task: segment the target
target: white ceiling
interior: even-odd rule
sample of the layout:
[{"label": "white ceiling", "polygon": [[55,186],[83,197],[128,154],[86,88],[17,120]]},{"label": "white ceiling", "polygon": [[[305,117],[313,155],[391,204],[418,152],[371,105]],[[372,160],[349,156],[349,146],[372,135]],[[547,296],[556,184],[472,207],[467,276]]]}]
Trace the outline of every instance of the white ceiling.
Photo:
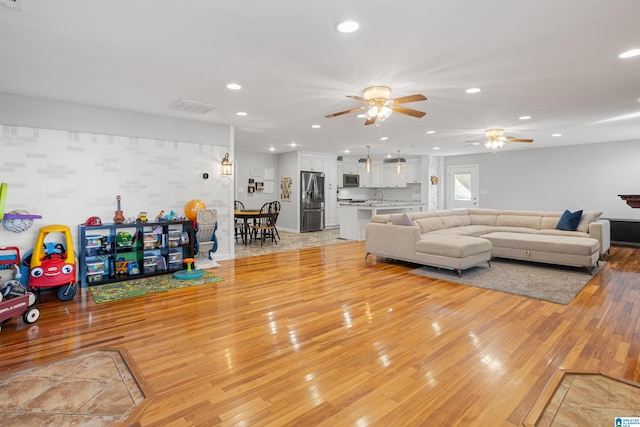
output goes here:
[{"label": "white ceiling", "polygon": [[[617,56],[628,49],[640,48],[640,1],[636,0],[335,0],[313,1],[291,0],[173,0],[22,0],[24,11],[0,7],[0,92],[232,125],[236,127],[236,150],[290,152],[290,143],[300,144],[297,149],[341,155],[346,148],[361,156],[371,144],[371,155],[426,154],[452,155],[487,151],[484,147],[468,146],[467,139],[481,139],[484,128],[504,127],[508,136],[536,139],[533,144],[509,144],[503,149],[521,149],[640,139],[640,57],[623,60]],[[324,115],[362,105],[344,95],[360,95],[370,85],[389,85],[395,98],[422,92],[429,100],[405,105],[428,113],[421,119],[394,114],[379,127],[365,126],[355,113],[330,119]],[[218,108],[203,115],[168,109],[181,98],[213,104]],[[346,18],[360,22],[360,30],[350,34],[337,33],[335,25]],[[231,91],[224,86],[231,81],[242,85],[242,91]],[[468,87],[482,87],[480,94],[465,94]],[[236,117],[236,111],[246,111],[247,117]],[[532,115],[529,121],[518,120],[521,115]]]}]

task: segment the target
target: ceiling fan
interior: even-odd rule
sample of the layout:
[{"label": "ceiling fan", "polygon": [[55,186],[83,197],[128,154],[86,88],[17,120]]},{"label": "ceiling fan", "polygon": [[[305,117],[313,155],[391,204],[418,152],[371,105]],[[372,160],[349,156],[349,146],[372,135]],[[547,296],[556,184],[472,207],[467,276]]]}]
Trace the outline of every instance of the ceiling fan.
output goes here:
[{"label": "ceiling fan", "polygon": [[[485,130],[485,135],[486,139],[484,145],[486,148],[491,150],[495,152],[496,149],[503,147],[506,142],[516,142],[529,143],[533,142],[533,139],[516,138],[504,135],[504,129],[500,128],[494,128]],[[468,142],[478,142],[476,141],[465,141]]]},{"label": "ceiling fan", "polygon": [[427,113],[398,105],[407,103],[428,100],[423,94],[416,94],[394,99],[390,99],[391,88],[384,86],[374,86],[364,89],[362,98],[359,96],[347,95],[347,97],[366,103],[367,105],[327,115],[324,117],[330,118],[358,111],[367,110],[366,115],[367,118],[364,124],[369,125],[373,124],[376,120],[383,121],[387,118],[394,112],[407,115],[418,118],[422,117]]}]

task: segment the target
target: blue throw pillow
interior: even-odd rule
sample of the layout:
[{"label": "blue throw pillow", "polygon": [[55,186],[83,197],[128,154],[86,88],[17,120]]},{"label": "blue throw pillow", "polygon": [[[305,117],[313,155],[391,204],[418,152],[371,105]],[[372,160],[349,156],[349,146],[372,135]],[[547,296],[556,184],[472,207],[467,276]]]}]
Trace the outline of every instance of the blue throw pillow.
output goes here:
[{"label": "blue throw pillow", "polygon": [[569,231],[576,231],[579,224],[582,216],[583,210],[580,210],[572,213],[568,210],[565,210],[560,219],[555,229]]}]

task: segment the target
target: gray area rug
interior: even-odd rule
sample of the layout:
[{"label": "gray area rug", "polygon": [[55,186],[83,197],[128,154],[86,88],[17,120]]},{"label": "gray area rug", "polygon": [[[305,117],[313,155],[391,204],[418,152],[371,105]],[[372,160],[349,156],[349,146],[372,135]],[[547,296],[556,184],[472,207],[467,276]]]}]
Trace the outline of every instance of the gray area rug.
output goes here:
[{"label": "gray area rug", "polygon": [[599,260],[599,267],[594,268],[594,275],[589,274],[585,268],[577,268],[557,266],[546,264],[532,263],[502,259],[493,259],[490,269],[486,263],[463,271],[461,279],[454,271],[425,266],[410,271],[411,274],[508,293],[524,296],[566,305],[581,291],[584,286],[598,274],[605,262]]}]

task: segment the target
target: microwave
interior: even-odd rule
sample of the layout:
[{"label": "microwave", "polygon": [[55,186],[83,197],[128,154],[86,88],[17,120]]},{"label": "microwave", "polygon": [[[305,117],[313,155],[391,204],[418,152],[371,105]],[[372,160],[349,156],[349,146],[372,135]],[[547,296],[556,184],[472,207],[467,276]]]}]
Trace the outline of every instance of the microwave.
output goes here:
[{"label": "microwave", "polygon": [[343,187],[359,187],[359,175],[357,174],[343,174]]}]

